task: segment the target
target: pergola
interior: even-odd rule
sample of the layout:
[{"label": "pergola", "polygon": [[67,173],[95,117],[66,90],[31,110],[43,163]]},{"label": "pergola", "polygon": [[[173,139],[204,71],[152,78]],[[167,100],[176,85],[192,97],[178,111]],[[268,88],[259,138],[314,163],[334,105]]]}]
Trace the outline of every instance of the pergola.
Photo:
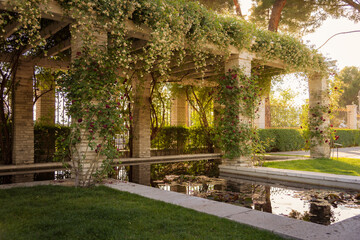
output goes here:
[{"label": "pergola", "polygon": [[[33,91],[33,75],[35,66],[56,69],[70,69],[72,60],[76,58],[76,53],[82,51],[82,43],[79,36],[71,35],[70,30],[73,20],[66,16],[62,8],[54,1],[50,1],[48,5],[43,8],[42,18],[49,22],[46,27],[39,30],[42,37],[48,41],[53,41],[54,37],[61,40],[49,49],[46,56],[29,57],[25,54],[20,57],[16,77],[18,84],[13,93],[12,111],[13,115],[13,150],[12,154],[13,160],[13,165],[34,164]],[[150,152],[150,106],[148,100],[150,96],[150,76],[148,75],[143,78],[144,88],[137,93],[135,87],[134,123],[133,158],[140,158],[151,159]],[[186,56],[181,66],[170,63],[170,79],[182,79],[179,83],[184,85],[199,84],[213,86],[214,82],[210,80],[219,74],[212,59],[207,60],[206,70],[199,73],[192,56]],[[231,56],[222,62],[224,71],[230,68],[239,67],[244,69],[245,74],[250,75],[254,63],[263,65],[273,69],[283,69],[286,65],[279,60],[265,60],[257,55],[246,50],[230,46],[228,50]],[[151,28],[144,25],[139,26],[130,20],[126,20],[126,38],[132,41],[132,51],[141,51],[148,43],[151,38]],[[314,72],[309,79],[310,98],[309,103],[310,107],[328,104],[327,96],[323,94],[327,89],[326,77],[319,73]],[[37,118],[51,115],[50,122],[54,122],[54,110],[55,104],[54,93],[50,92],[38,100],[37,107]],[[143,184],[149,184],[150,178],[150,163],[144,163],[133,167],[133,181]],[[330,145],[320,142],[315,146],[311,146],[311,157],[317,157],[330,156]],[[209,43],[199,47],[202,51],[210,53],[215,57],[225,55],[223,51],[214,45]],[[6,26],[3,38],[9,38],[22,26],[16,21]],[[97,44],[105,46],[109,44],[108,33],[98,29],[99,33],[96,38]],[[16,11],[12,8],[9,0],[0,0],[0,11]],[[85,174],[90,166],[88,162],[89,155],[81,161],[82,165],[81,171]],[[185,98],[178,97],[176,105],[179,112],[183,110]],[[52,57],[66,53],[71,53],[68,59],[56,60]],[[8,54],[0,54],[0,61],[5,62],[13,61]],[[184,121],[181,114],[173,114],[174,123],[180,123]],[[225,164],[244,164],[244,160],[242,159]],[[324,116],[326,120],[320,127],[325,127],[330,124],[328,118]],[[263,121],[258,127],[265,127]],[[30,50],[30,45],[23,52]],[[96,167],[100,167],[100,161]]]}]

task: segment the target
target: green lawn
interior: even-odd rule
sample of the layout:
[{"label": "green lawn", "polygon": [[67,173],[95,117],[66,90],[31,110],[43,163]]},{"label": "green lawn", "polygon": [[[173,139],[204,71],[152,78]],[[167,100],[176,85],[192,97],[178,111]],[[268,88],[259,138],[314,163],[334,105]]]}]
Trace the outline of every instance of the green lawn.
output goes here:
[{"label": "green lawn", "polygon": [[282,239],[269,232],[259,230],[230,221],[177,206],[114,190],[106,187],[82,188],[51,186],[40,186],[29,188],[16,188],[4,190],[0,190],[0,239],[34,240],[45,239],[163,239]]},{"label": "green lawn", "polygon": [[343,158],[335,159],[328,159],[322,158],[320,159],[299,160],[287,161],[281,161],[265,162],[263,166],[266,167],[285,169],[297,170],[306,171],[328,173],[346,175],[360,176],[360,159]]}]

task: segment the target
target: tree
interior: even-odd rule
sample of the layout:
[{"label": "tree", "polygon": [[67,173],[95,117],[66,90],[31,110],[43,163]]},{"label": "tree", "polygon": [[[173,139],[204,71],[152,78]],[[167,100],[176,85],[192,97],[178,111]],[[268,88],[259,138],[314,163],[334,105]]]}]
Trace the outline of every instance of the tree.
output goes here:
[{"label": "tree", "polygon": [[[346,105],[357,104],[358,102],[358,94],[360,90],[360,69],[356,67],[352,66],[350,67],[346,67],[341,70],[339,74],[335,76],[335,80],[336,80],[343,83],[342,86],[343,93],[341,95],[339,99],[339,106],[344,108]],[[341,88],[341,86],[335,86],[332,88]]]},{"label": "tree", "polygon": [[270,95],[271,106],[272,126],[275,127],[298,127],[300,123],[299,114],[300,116],[300,109],[293,105],[294,99],[297,95],[295,92],[290,89],[286,89],[281,91],[279,96],[275,96],[273,91]]}]

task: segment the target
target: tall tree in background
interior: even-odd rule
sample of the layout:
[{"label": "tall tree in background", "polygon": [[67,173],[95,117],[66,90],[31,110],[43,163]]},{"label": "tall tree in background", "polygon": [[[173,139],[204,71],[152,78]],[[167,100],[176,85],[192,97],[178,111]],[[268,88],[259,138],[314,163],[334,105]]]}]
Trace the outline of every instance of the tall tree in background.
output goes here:
[{"label": "tall tree in background", "polygon": [[342,83],[341,87],[343,91],[339,99],[339,107],[344,108],[348,105],[354,104],[358,104],[358,94],[360,90],[360,69],[356,67],[352,66],[350,67],[344,67],[340,72],[335,78],[337,81]]},{"label": "tall tree in background", "polygon": [[[253,6],[250,21],[254,22],[258,25],[265,27],[267,26],[268,30],[276,32],[278,31],[290,33],[300,36],[313,31],[320,26],[325,19],[330,16],[338,18],[339,17],[345,17],[356,22],[360,20],[360,0],[294,0],[290,1],[282,0],[253,0],[254,5]],[[271,115],[269,93],[265,98],[265,109],[266,127],[271,127]],[[269,88],[267,92],[271,92]]]}]

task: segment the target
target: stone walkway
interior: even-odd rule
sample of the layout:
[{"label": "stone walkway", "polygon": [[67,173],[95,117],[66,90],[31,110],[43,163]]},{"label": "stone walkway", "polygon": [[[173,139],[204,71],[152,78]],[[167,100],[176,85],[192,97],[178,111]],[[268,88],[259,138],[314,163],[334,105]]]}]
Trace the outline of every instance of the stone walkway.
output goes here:
[{"label": "stone walkway", "polygon": [[[350,147],[348,148],[339,148],[338,151],[338,155],[339,157],[350,158],[356,158],[360,159],[360,147]],[[290,151],[286,152],[277,152],[269,153],[275,155],[277,154],[290,155],[310,156],[310,152],[308,151]],[[337,149],[332,149],[331,156],[332,157],[337,157]]]}]

